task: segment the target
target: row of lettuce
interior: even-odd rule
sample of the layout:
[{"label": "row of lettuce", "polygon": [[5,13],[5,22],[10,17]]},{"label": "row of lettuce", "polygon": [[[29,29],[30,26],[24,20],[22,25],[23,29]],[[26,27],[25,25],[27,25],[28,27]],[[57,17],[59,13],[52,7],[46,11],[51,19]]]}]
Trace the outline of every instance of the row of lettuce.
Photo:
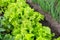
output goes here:
[{"label": "row of lettuce", "polygon": [[[30,9],[32,8],[26,3],[26,0],[0,0],[0,14],[3,14],[3,16],[0,16],[0,40],[52,40],[53,35],[54,36],[53,32],[52,34],[50,28],[46,26],[42,26],[42,25],[43,24],[38,21],[44,20],[44,16],[42,15],[38,12],[34,11],[34,9]],[[53,39],[56,40],[60,40],[60,38],[56,38],[58,39]]]}]

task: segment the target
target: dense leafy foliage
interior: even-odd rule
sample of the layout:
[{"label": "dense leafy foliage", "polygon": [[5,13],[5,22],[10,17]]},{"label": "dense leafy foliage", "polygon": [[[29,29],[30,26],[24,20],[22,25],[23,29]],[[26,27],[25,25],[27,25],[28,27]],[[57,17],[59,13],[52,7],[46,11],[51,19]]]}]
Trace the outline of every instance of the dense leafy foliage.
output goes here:
[{"label": "dense leafy foliage", "polygon": [[3,14],[5,10],[6,10],[8,5],[11,3],[13,3],[17,1],[15,0],[0,0],[0,14]]},{"label": "dense leafy foliage", "polygon": [[[40,14],[39,12],[34,11],[35,10],[30,8],[30,6],[26,3],[26,0],[16,0],[16,2],[12,2],[11,3],[7,5],[7,9],[4,11],[4,14],[3,17],[0,17],[0,40],[51,40],[53,36],[53,34],[51,33],[51,31],[49,27],[46,26],[42,26],[42,24],[38,22],[42,20],[44,20],[44,16]],[[9,3],[9,1],[7,0],[6,2]],[[0,7],[2,4],[0,4]],[[3,4],[4,4],[4,3]],[[4,6],[4,5],[3,5]]]},{"label": "dense leafy foliage", "polygon": [[60,0],[32,0],[33,2],[39,4],[40,7],[46,12],[50,13],[53,18],[59,23],[60,23],[60,7],[59,3],[60,5]]},{"label": "dense leafy foliage", "polygon": [[53,40],[60,40],[60,37],[57,38]]}]

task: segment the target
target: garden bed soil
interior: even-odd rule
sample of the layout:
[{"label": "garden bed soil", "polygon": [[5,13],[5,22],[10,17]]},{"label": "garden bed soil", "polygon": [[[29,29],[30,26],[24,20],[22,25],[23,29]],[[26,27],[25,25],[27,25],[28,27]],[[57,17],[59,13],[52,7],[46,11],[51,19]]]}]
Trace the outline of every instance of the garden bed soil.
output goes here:
[{"label": "garden bed soil", "polygon": [[50,14],[48,12],[44,12],[40,7],[40,6],[31,2],[31,0],[27,0],[27,2],[31,7],[32,8],[36,9],[34,10],[39,12],[45,16],[45,20],[40,22],[42,23],[42,24],[46,26],[49,26],[51,29],[52,33],[55,33],[56,36],[54,37],[56,37],[60,36],[60,24],[52,18]]}]

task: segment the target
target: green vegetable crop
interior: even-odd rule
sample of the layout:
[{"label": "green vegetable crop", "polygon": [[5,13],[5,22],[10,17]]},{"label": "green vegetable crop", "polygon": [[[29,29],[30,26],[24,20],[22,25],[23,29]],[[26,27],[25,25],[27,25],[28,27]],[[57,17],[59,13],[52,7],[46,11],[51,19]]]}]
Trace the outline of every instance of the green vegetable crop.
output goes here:
[{"label": "green vegetable crop", "polygon": [[[39,21],[44,20],[44,16],[42,15],[39,12],[34,11],[35,10],[30,8],[30,6],[26,3],[26,0],[16,0],[16,2],[13,2],[7,5],[7,9],[5,10],[4,14],[1,20],[1,22],[0,22],[2,24],[0,28],[0,38],[1,40],[51,40],[53,36],[53,34],[51,33],[51,31],[49,27],[46,27],[46,26],[42,26],[42,24],[41,23],[39,23]],[[6,2],[8,2],[8,0]],[[2,4],[0,4],[1,6]],[[3,3],[3,4],[5,4]],[[4,6],[4,5],[3,6]]]},{"label": "green vegetable crop", "polygon": [[43,11],[50,13],[50,14],[53,18],[54,19],[59,23],[60,23],[60,0],[31,0],[35,3],[40,5],[39,6],[43,9]]},{"label": "green vegetable crop", "polygon": [[6,10],[8,5],[11,3],[13,3],[17,1],[15,0],[0,0],[0,14],[3,14],[5,10]]}]

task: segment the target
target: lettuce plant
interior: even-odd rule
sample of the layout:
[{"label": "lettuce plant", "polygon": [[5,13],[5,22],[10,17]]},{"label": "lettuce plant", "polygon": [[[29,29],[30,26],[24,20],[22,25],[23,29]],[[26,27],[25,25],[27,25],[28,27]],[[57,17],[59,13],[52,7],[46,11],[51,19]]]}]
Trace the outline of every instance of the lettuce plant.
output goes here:
[{"label": "lettuce plant", "polygon": [[11,3],[13,3],[17,1],[15,0],[0,0],[0,15],[4,13],[7,8],[7,6]]},{"label": "lettuce plant", "polygon": [[60,37],[56,38],[53,40],[60,40]]},{"label": "lettuce plant", "polygon": [[46,26],[42,26],[41,22],[40,24],[39,21],[44,20],[44,16],[42,15],[38,12],[34,11],[35,10],[30,8],[30,7],[26,2],[26,0],[18,0],[14,3],[9,4],[7,8],[4,13],[4,16],[1,23],[2,23],[4,30],[5,28],[6,33],[4,37],[3,36],[3,40],[13,40],[11,39],[16,40],[51,40],[53,36],[53,34],[51,34],[51,32],[50,28]]}]

